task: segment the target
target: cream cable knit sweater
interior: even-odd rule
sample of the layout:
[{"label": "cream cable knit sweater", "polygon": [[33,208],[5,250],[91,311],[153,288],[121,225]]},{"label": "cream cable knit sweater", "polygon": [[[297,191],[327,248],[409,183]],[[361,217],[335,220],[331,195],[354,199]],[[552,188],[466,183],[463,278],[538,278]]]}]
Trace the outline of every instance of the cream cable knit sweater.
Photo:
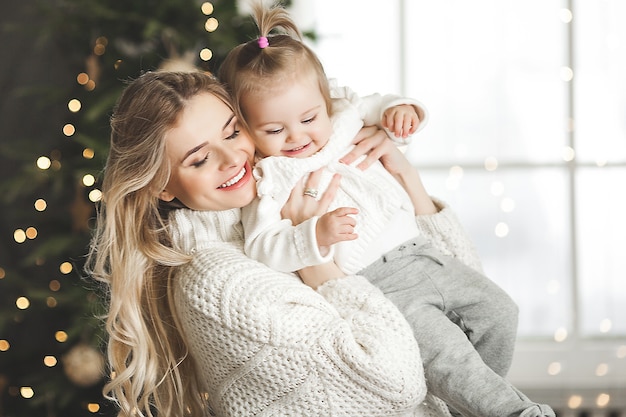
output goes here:
[{"label": "cream cable knit sweater", "polygon": [[[450,416],[441,401],[430,395],[425,402],[426,389],[419,351],[408,324],[394,306],[363,277],[353,276],[330,281],[315,291],[305,285],[295,276],[276,272],[244,255],[240,210],[205,212],[180,209],[171,213],[171,235],[176,246],[186,253],[193,254],[193,259],[178,270],[174,295],[178,315],[214,413],[218,416],[399,416],[427,417]],[[450,244],[449,251],[472,248],[452,213],[445,209],[437,214],[417,220],[427,235],[432,235],[436,244]]]}]

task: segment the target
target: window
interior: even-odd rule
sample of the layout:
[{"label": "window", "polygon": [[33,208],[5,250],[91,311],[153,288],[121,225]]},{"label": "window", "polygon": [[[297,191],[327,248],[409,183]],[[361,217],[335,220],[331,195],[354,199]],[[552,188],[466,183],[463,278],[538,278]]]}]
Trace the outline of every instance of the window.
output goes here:
[{"label": "window", "polygon": [[487,274],[504,287],[520,306],[519,346],[510,378],[521,386],[577,387],[620,390],[613,400],[626,397],[626,80],[626,3],[621,0],[401,0],[387,3],[369,0],[298,2],[320,39],[311,46],[318,52],[329,76],[363,94],[394,92],[422,100],[430,112],[429,124],[405,151],[419,169],[430,192],[451,203],[477,245]]}]

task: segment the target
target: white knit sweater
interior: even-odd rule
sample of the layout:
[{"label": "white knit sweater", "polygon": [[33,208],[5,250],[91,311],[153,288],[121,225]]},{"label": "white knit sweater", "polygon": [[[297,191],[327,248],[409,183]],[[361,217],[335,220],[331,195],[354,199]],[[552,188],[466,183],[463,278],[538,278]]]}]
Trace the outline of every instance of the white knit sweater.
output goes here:
[{"label": "white knit sweater", "polygon": [[[383,295],[364,278],[355,276],[332,280],[314,291],[293,275],[278,273],[244,255],[240,210],[208,212],[180,209],[172,212],[170,219],[172,238],[176,247],[194,257],[178,270],[174,295],[177,313],[202,382],[207,390],[210,405],[217,416],[415,416],[425,417],[450,416],[441,401],[429,395],[425,402],[426,389],[419,351],[409,326],[400,313]],[[449,250],[472,248],[452,213],[445,209],[439,213],[419,220],[422,229],[438,243],[450,242]]]},{"label": "white knit sweater", "polygon": [[[216,416],[400,416],[425,417],[450,416],[440,400],[428,394],[425,403],[426,388],[419,351],[409,326],[402,315],[383,295],[363,277],[351,276],[331,281],[314,291],[292,275],[278,273],[244,255],[240,210],[204,212],[181,209],[173,211],[170,218],[172,240],[179,249],[194,256],[191,261],[179,269],[176,279],[175,304],[193,358],[197,364],[200,377],[209,395],[209,402]],[[472,246],[453,213],[444,207],[438,214],[416,218],[420,229],[440,249],[479,268]]]}]

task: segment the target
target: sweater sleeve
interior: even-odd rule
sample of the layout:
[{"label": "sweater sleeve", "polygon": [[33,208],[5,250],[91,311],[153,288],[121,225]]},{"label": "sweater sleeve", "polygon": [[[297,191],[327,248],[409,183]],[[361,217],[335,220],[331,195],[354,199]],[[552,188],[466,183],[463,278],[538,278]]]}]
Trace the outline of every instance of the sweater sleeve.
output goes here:
[{"label": "sweater sleeve", "polygon": [[447,255],[457,258],[464,263],[477,271],[482,272],[482,266],[475,248],[469,237],[452,209],[443,202],[437,199],[433,199],[438,210],[435,214],[416,216],[416,221],[420,231],[438,250]]},{"label": "sweater sleeve", "polygon": [[[178,279],[177,308],[195,360],[204,373],[209,392],[216,401],[212,406],[226,415],[261,414],[269,406],[288,411],[292,405],[304,401],[307,407],[326,407],[330,410],[345,410],[340,415],[398,415],[419,407],[427,393],[419,350],[409,325],[392,303],[363,277],[351,276],[331,281],[314,291],[292,276],[278,273],[234,251],[222,251],[210,248],[197,253]],[[312,413],[310,408],[308,415],[329,415],[330,411]]]},{"label": "sweater sleeve", "polygon": [[317,265],[331,261],[334,254],[332,249],[326,254],[320,253],[315,231],[318,217],[313,217],[294,227],[289,220],[281,218],[279,204],[271,196],[267,195],[256,199],[246,207],[242,209],[242,219],[245,235],[245,253],[252,258],[261,262],[273,269],[282,272],[294,272],[308,266]]}]

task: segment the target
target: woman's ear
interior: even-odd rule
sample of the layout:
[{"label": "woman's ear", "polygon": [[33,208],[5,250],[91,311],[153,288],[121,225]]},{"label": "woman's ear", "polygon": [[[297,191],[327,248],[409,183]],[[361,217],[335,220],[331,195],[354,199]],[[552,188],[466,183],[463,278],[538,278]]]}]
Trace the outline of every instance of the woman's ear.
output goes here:
[{"label": "woman's ear", "polygon": [[159,193],[159,199],[160,199],[166,202],[170,202],[176,197],[168,191],[166,190],[164,190]]}]

